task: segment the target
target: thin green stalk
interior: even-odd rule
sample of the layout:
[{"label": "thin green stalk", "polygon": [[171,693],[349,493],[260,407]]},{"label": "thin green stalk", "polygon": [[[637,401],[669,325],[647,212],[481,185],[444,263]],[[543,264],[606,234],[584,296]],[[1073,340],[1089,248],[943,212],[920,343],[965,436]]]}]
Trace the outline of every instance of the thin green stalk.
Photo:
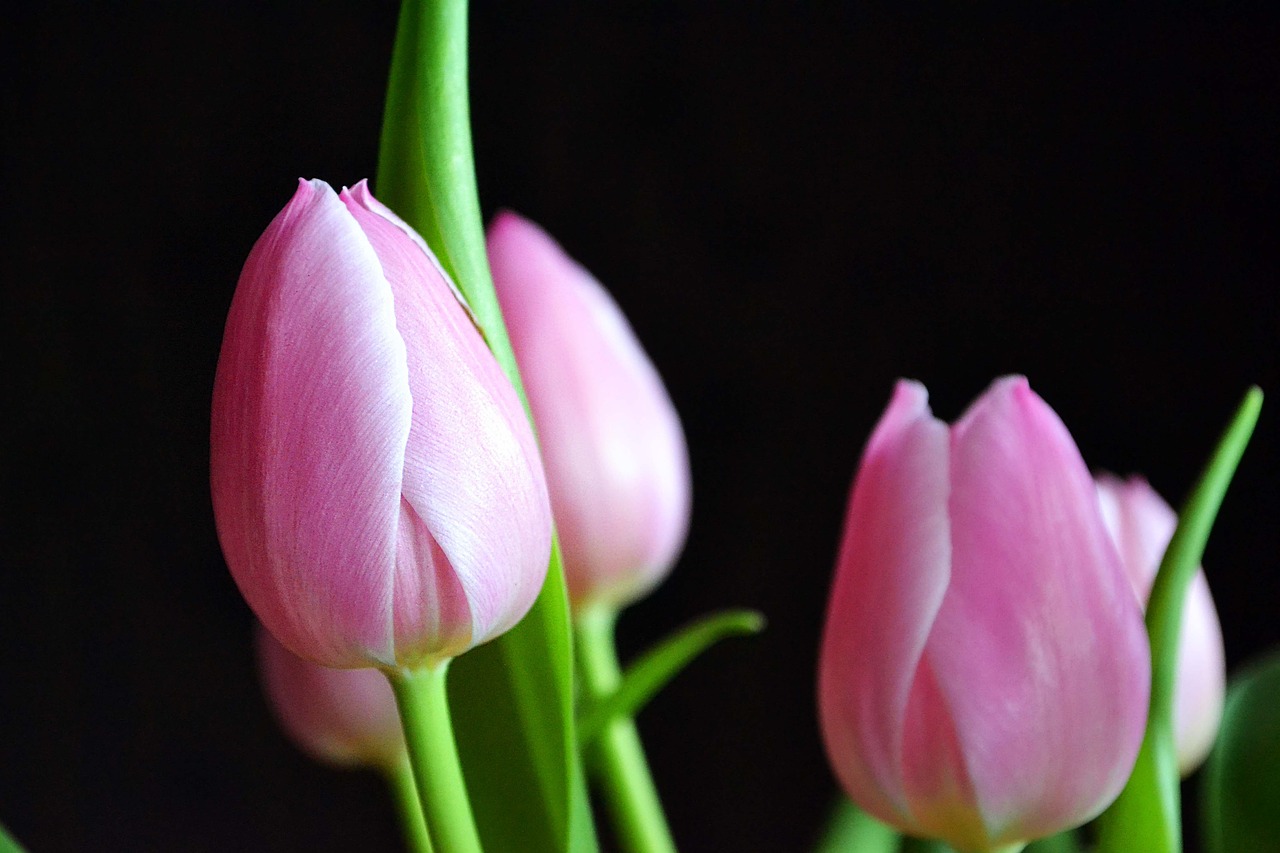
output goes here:
[{"label": "thin green stalk", "polygon": [[[630,717],[619,716],[606,723],[592,749],[592,772],[601,787],[621,845],[629,853],[674,853],[675,847],[644,753],[634,721]],[[575,649],[584,692],[596,702],[616,690],[622,678],[614,640],[615,612],[598,609],[583,613],[577,620]]]},{"label": "thin green stalk", "polygon": [[481,847],[470,805],[454,739],[447,698],[446,677],[448,661],[416,671],[387,671],[398,706],[413,774],[431,842],[436,853],[480,853]]},{"label": "thin green stalk", "polygon": [[407,848],[413,853],[434,853],[410,764],[406,755],[403,760],[385,771],[387,780],[393,796],[404,834]]}]

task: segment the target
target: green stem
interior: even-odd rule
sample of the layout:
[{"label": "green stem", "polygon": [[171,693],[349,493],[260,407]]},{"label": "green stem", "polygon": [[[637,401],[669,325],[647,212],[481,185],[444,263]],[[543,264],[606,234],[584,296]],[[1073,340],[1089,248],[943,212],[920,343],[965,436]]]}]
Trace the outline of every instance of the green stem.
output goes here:
[{"label": "green stem", "polygon": [[[649,769],[634,721],[629,717],[619,716],[606,723],[593,748],[593,760],[590,764],[601,787],[622,848],[630,853],[673,853],[676,849]],[[615,612],[603,609],[585,611],[577,620],[575,649],[583,687],[590,699],[597,701],[615,691],[621,682],[621,672],[614,641]]]},{"label": "green stem", "polygon": [[432,845],[437,853],[480,853],[481,847],[471,809],[453,734],[446,692],[447,662],[415,671],[388,671],[387,676],[393,689],[400,715],[413,774]]},{"label": "green stem", "polygon": [[413,853],[434,853],[411,767],[407,756],[392,768],[386,769],[386,777],[394,799],[404,834],[407,848]]}]

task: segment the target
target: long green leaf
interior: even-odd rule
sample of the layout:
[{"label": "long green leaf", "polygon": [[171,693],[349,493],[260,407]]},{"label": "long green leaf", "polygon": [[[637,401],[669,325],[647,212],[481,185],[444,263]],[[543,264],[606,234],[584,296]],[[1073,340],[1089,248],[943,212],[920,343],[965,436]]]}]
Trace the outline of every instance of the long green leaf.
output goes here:
[{"label": "long green leaf", "polygon": [[[558,853],[565,850],[596,850],[574,733],[570,618],[558,546],[553,546],[547,580],[532,610],[514,630],[456,660],[450,676],[450,704],[472,804],[487,849]],[[486,257],[471,144],[467,73],[467,4],[465,0],[403,0],[388,87],[376,185],[377,196],[423,235],[467,300],[490,348],[524,401],[524,392],[493,288]]]},{"label": "long green leaf", "polygon": [[1202,810],[1205,844],[1209,853],[1272,853],[1280,848],[1280,654],[1278,650],[1234,679],[1227,697],[1218,741],[1208,763],[1202,789]]},{"label": "long green leaf", "polygon": [[711,645],[726,637],[758,633],[764,626],[764,618],[760,613],[748,610],[733,610],[711,614],[684,628],[647,652],[624,672],[622,682],[614,692],[584,708],[578,720],[579,743],[585,748],[599,735],[608,721],[617,716],[632,717],[676,675]]},{"label": "long green leaf", "polygon": [[1179,522],[1157,574],[1147,608],[1146,621],[1152,656],[1151,700],[1146,732],[1132,775],[1116,802],[1099,819],[1099,850],[1103,853],[1128,853],[1139,850],[1149,853],[1179,853],[1182,848],[1178,773],[1173,733],[1173,695],[1178,640],[1186,591],[1200,564],[1208,536],[1226,491],[1255,426],[1262,403],[1262,392],[1255,387],[1249,390],[1218,445],[1208,465],[1179,516]]}]

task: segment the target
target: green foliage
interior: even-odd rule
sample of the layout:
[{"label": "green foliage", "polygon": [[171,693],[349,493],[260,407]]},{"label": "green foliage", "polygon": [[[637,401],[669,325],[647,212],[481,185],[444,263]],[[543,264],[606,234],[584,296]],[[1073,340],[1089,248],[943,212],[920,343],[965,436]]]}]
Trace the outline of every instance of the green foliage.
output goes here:
[{"label": "green foliage", "polygon": [[12,836],[2,824],[0,824],[0,853],[25,853],[25,849]]},{"label": "green foliage", "polygon": [[1184,507],[1153,586],[1145,616],[1151,645],[1152,671],[1151,701],[1146,733],[1132,775],[1116,802],[1099,818],[1099,853],[1126,853],[1140,849],[1149,853],[1180,853],[1182,846],[1178,772],[1173,732],[1173,692],[1179,634],[1186,591],[1200,564],[1208,536],[1225,493],[1255,426],[1262,403],[1262,391],[1253,387],[1246,395]]},{"label": "green foliage", "polygon": [[578,721],[579,742],[584,749],[599,735],[608,721],[615,717],[632,717],[673,678],[706,649],[725,637],[758,633],[764,626],[764,617],[757,612],[748,610],[733,610],[712,614],[684,628],[647,652],[624,673],[621,684],[609,695],[583,708]]},{"label": "green foliage", "polygon": [[842,795],[834,806],[820,841],[814,849],[815,853],[897,853],[902,839],[895,830],[868,815]]},{"label": "green foliage", "polygon": [[1266,853],[1280,849],[1280,653],[1279,649],[1234,679],[1228,692],[1219,738],[1208,764],[1202,791],[1202,810],[1206,848],[1212,853]]}]

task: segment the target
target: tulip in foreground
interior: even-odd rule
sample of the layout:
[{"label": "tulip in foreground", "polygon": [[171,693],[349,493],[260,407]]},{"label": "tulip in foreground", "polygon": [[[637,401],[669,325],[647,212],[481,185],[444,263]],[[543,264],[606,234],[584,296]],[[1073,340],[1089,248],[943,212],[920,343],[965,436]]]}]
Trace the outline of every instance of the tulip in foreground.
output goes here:
[{"label": "tulip in foreground", "polygon": [[866,811],[912,835],[941,838],[963,851],[1016,849],[1023,843],[1079,824],[1096,815],[1120,792],[1143,738],[1150,681],[1149,652],[1140,609],[1104,525],[1092,479],[1064,425],[1020,376],[997,380],[952,428],[931,415],[923,385],[902,381],[867,446],[854,483],[825,629],[819,670],[820,717],[828,755],[847,794]]},{"label": "tulip in foreground", "polygon": [[434,666],[512,627],[531,606],[545,577],[551,532],[548,496],[533,437],[515,393],[438,265],[418,235],[372,197],[363,183],[338,195],[323,181],[305,182],[251,250],[231,305],[215,382],[212,425],[212,494],[219,538],[233,577],[260,620],[290,651],[323,666],[409,668]]},{"label": "tulip in foreground", "polygon": [[[1225,664],[1221,627],[1203,570],[1196,573],[1187,592],[1180,632],[1174,694],[1174,731],[1180,773],[1186,777],[1206,759],[1216,737],[1223,709],[1225,686]],[[1140,602],[1147,602],[1159,565],[1177,525],[1177,515],[1142,477],[1133,477],[1125,481],[1103,474],[1096,479],[1105,522],[1118,547],[1128,577]]]},{"label": "tulip in foreground", "polygon": [[680,422],[663,384],[623,314],[604,288],[537,226],[513,214],[503,212],[490,227],[487,246],[497,292],[539,434],[558,534],[563,547],[567,584],[576,610],[596,603],[616,608],[639,598],[666,576],[684,542],[690,515],[690,478],[686,444]]}]

